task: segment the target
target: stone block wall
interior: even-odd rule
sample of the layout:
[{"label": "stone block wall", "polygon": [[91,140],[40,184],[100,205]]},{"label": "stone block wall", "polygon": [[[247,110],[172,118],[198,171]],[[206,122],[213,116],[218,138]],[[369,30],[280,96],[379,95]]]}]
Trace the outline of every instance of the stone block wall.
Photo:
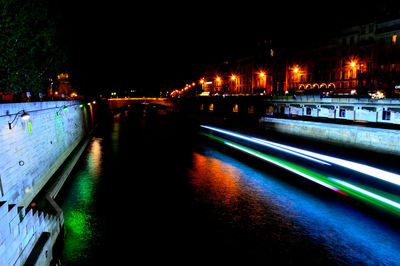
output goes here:
[{"label": "stone block wall", "polygon": [[0,265],[24,265],[28,258],[33,255],[31,253],[38,241],[38,240],[43,233],[47,233],[49,236],[48,242],[43,251],[45,254],[36,258],[48,262],[41,265],[47,265],[52,258],[52,252],[51,248],[54,244],[61,229],[59,219],[55,216],[46,214],[37,210],[31,209],[25,209],[24,207],[13,204],[9,204],[6,202],[0,202]]},{"label": "stone block wall", "polygon": [[[48,265],[52,258],[52,248],[62,227],[62,217],[50,215],[33,209],[29,205],[32,200],[41,190],[94,125],[94,106],[90,104],[84,104],[78,101],[58,101],[56,102],[36,102],[5,104],[0,104],[0,265],[24,265],[28,260],[36,265]],[[30,115],[28,119],[21,119],[22,110]]]},{"label": "stone block wall", "polygon": [[400,155],[400,132],[396,130],[377,128],[326,123],[308,121],[304,121],[288,119],[282,119],[263,117],[260,121],[261,126],[265,128],[271,128],[279,132],[310,138],[331,143],[336,143],[352,147],[356,147],[369,150],[393,154]]},{"label": "stone block wall", "polygon": [[[6,104],[0,104],[0,200],[9,202],[26,207],[47,182],[85,135],[88,128],[92,127],[93,115],[93,106],[74,101],[59,101],[55,102],[41,102]],[[23,110],[29,114],[29,120],[23,120],[19,112]],[[10,129],[9,124],[16,118]]]}]

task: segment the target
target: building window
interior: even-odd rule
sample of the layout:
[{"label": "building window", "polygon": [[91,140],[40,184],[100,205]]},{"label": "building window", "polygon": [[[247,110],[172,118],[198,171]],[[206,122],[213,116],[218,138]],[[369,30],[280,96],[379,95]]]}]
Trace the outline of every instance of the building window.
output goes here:
[{"label": "building window", "polygon": [[344,117],[342,118],[346,117],[346,109],[342,108],[340,108],[339,111],[339,117]]},{"label": "building window", "polygon": [[382,120],[390,120],[391,118],[391,112],[387,110],[383,110],[382,115]]},{"label": "building window", "polygon": [[399,35],[395,34],[392,36],[392,44],[395,45],[396,45],[398,36]]},{"label": "building window", "polygon": [[255,106],[252,105],[248,106],[248,114],[254,114],[254,107]]}]

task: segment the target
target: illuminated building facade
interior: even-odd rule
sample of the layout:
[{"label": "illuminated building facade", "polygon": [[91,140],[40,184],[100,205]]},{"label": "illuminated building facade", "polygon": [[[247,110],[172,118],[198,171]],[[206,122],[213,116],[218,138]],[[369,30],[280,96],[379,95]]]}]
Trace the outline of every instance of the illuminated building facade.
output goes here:
[{"label": "illuminated building facade", "polygon": [[254,90],[253,91],[254,85],[254,80],[253,75],[255,66],[254,65],[254,57],[245,57],[247,58],[242,58],[237,60],[236,63],[237,66],[235,70],[236,82],[236,91],[231,91],[231,93],[238,94],[253,94]]},{"label": "illuminated building facade", "polygon": [[231,64],[223,64],[219,67],[215,67],[211,71],[205,71],[205,76],[211,86],[205,86],[205,90],[211,93],[243,95],[251,94],[272,95],[319,94],[323,96],[334,93],[338,95],[345,94],[349,95],[354,94],[364,95],[376,91],[383,91],[390,97],[400,89],[400,19],[386,21],[376,21],[344,29],[332,37],[311,42],[305,47],[287,47],[292,44],[286,44],[281,47],[272,45],[271,41],[263,41],[258,43],[255,55],[237,59]]},{"label": "illuminated building facade", "polygon": [[57,76],[58,86],[58,91],[55,91],[55,95],[62,98],[70,96],[73,93],[72,86],[69,80],[69,75],[66,73],[62,73]]},{"label": "illuminated building facade", "polygon": [[325,41],[323,45],[316,46],[300,51],[296,58],[290,58],[286,69],[287,83],[286,91],[289,93],[299,93],[319,91],[323,93],[328,93],[335,92],[338,94],[366,94],[371,91],[382,90],[389,93],[399,81],[400,46],[397,41],[397,37],[400,33],[400,20],[393,20],[393,21],[377,23],[377,22],[351,27],[343,30],[340,35]]}]

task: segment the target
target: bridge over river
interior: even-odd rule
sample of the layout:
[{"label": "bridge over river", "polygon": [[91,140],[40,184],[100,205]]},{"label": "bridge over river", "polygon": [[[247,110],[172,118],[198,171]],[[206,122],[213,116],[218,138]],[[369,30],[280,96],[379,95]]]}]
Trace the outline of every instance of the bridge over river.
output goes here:
[{"label": "bridge over river", "polygon": [[200,97],[171,99],[167,98],[108,98],[108,105],[110,109],[115,110],[133,104],[144,103],[153,104],[170,108],[178,108],[184,111],[195,112],[203,112],[219,114],[239,114],[256,115],[260,117],[278,115],[289,117],[295,117],[306,120],[310,119],[316,119],[335,120],[339,123],[349,121],[379,123],[389,125],[400,125],[400,99],[386,99],[342,98],[284,97],[275,98],[251,96],[245,97],[235,96],[221,97]]},{"label": "bridge over river", "polygon": [[153,104],[170,108],[174,106],[173,102],[172,102],[167,98],[150,98],[144,97],[142,98],[111,98],[107,99],[109,109],[113,110],[117,110],[126,106],[134,104]]}]

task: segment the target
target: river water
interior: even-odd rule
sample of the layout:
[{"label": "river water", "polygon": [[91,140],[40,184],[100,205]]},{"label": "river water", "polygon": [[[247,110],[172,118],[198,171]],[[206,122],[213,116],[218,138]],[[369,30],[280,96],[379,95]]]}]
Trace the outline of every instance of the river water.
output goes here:
[{"label": "river water", "polygon": [[99,127],[61,194],[57,199],[64,211],[65,223],[61,261],[63,265],[149,265],[165,263],[180,263],[186,265],[203,263],[281,265],[301,264],[308,265],[400,265],[400,228],[345,201],[338,195],[334,195],[306,181],[297,181],[298,177],[285,171],[220,147],[202,139],[196,134],[197,126],[177,116],[169,115],[161,116],[150,110],[139,109],[124,113],[112,122],[103,124]]}]

